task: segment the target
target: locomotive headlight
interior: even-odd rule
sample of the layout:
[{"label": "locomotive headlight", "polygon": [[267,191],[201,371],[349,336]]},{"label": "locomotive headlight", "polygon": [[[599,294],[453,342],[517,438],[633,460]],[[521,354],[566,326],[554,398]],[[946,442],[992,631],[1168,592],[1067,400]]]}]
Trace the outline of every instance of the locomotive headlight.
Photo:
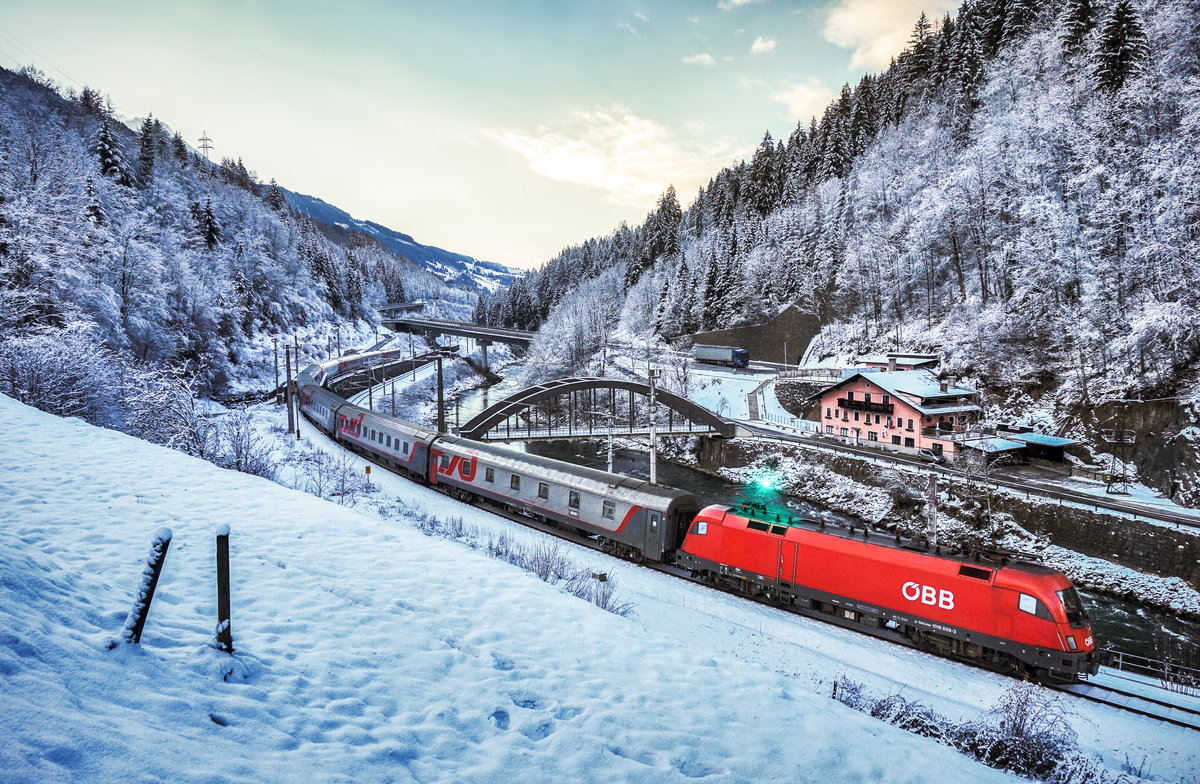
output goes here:
[{"label": "locomotive headlight", "polygon": [[1068,647],[1071,651],[1077,650],[1077,644],[1074,636],[1068,635],[1066,639]]}]

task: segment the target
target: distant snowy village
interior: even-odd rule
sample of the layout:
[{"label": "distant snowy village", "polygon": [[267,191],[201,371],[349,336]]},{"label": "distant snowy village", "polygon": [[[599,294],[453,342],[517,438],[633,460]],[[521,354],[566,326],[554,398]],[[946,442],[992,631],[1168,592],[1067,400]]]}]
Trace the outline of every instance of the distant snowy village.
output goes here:
[{"label": "distant snowy village", "polygon": [[519,270],[433,246],[277,182],[172,130],[169,117],[124,118],[102,91],[65,85],[31,66],[0,77],[0,782],[664,782],[889,781],[1200,782],[1200,280],[1200,5],[1190,0],[969,0],[942,18],[918,16],[905,50],[778,141],[767,132],[751,158],[716,172],[694,197],[666,187],[643,223],[577,242],[534,270]]}]

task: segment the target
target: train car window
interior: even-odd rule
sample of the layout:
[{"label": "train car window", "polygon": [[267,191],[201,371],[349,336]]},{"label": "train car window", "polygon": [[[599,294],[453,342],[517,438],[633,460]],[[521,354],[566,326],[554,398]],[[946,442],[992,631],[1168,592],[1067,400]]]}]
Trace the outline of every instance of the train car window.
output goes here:
[{"label": "train car window", "polygon": [[539,499],[548,499],[549,493],[549,485],[544,482],[539,482],[538,487],[538,492],[537,494]]},{"label": "train car window", "polygon": [[440,460],[440,470],[445,471],[449,470],[450,462],[450,455],[442,454]]},{"label": "train car window", "polygon": [[391,435],[386,435],[386,446],[389,448],[393,447],[392,446],[392,439]]},{"label": "train car window", "polygon": [[510,489],[516,491],[520,491],[520,475],[513,474],[510,478]]},{"label": "train car window", "polygon": [[568,504],[570,508],[576,509],[580,509],[580,494],[576,491],[569,491],[569,502]]},{"label": "train car window", "polygon": [[485,481],[489,483],[494,483],[494,469],[491,467],[485,467]]},{"label": "train car window", "polygon": [[610,500],[604,500],[602,506],[602,517],[606,519],[614,519],[615,515],[615,503]]},{"label": "train car window", "polygon": [[403,445],[403,452],[406,456],[409,452],[409,450],[410,446],[408,442],[404,442]]},{"label": "train car window", "polygon": [[961,564],[959,571],[959,576],[988,581],[991,579],[992,571],[990,570],[972,566],[965,564]]}]

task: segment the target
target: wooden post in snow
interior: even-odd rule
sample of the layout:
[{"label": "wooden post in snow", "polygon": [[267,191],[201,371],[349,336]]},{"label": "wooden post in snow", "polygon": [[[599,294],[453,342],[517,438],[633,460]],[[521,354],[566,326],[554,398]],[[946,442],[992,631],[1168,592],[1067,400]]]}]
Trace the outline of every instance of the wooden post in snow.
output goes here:
[{"label": "wooden post in snow", "polygon": [[218,607],[218,624],[216,628],[216,640],[221,650],[232,655],[234,650],[232,641],[229,556],[229,540],[230,530],[227,523],[218,528],[216,536],[217,601]]},{"label": "wooden post in snow", "polygon": [[161,528],[155,532],[150,551],[143,571],[137,599],[128,616],[119,638],[111,642],[107,646],[110,650],[123,643],[132,644],[139,644],[149,610],[159,579],[172,536],[171,529]]}]

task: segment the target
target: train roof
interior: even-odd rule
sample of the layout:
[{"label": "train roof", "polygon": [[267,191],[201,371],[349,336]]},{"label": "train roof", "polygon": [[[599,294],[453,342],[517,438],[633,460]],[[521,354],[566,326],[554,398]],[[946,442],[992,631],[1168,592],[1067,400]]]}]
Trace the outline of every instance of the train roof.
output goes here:
[{"label": "train roof", "polygon": [[[403,431],[430,441],[439,434],[436,430],[425,426],[383,414],[346,402],[337,409],[339,416],[349,416],[359,413],[367,415],[363,422],[371,422],[378,428],[381,424],[390,425]],[[339,396],[338,400],[345,400]]]},{"label": "train roof", "polygon": [[698,508],[701,502],[692,493],[665,485],[653,484],[645,480],[629,477],[542,456],[519,452],[492,443],[477,441],[457,436],[442,436],[435,445],[447,445],[462,450],[470,450],[501,463],[511,461],[514,469],[521,473],[529,474],[529,467],[537,468],[540,478],[555,479],[563,484],[577,484],[581,482],[593,484],[596,491],[612,495],[651,496],[668,502],[692,499]]},{"label": "train roof", "polygon": [[922,540],[904,539],[897,534],[872,531],[865,525],[846,525],[769,510],[765,505],[751,502],[736,506],[712,505],[732,515],[771,525],[802,529],[890,548],[912,552],[987,569],[1015,569],[1033,576],[1058,574],[1057,570],[1031,560],[1035,556],[1000,549],[963,551],[956,548],[928,547]]}]

